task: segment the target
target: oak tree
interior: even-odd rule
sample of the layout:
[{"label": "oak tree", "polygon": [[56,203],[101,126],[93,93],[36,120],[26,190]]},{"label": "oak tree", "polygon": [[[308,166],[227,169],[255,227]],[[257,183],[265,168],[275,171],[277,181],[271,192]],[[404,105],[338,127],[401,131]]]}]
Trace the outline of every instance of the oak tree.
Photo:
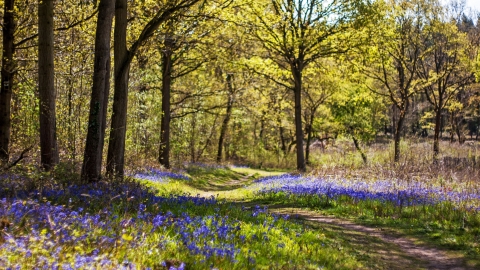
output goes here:
[{"label": "oak tree", "polygon": [[271,59],[281,68],[290,72],[290,88],[294,94],[294,106],[297,167],[298,171],[306,171],[303,142],[304,138],[302,124],[302,104],[303,74],[305,68],[317,59],[328,56],[347,52],[351,47],[353,41],[359,41],[355,36],[356,31],[347,31],[360,28],[373,19],[371,7],[371,3],[367,1],[343,0],[326,1],[314,0],[273,0],[258,2],[249,2],[248,15],[254,18],[249,26],[253,29],[248,31],[263,45],[265,50],[264,57]]}]

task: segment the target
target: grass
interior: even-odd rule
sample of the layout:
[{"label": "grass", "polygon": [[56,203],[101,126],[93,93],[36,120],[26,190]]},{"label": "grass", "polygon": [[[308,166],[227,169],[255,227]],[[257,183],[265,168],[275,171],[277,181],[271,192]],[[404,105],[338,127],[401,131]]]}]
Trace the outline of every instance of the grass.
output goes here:
[{"label": "grass", "polygon": [[255,176],[255,178],[281,175],[288,172],[289,171],[273,170],[263,170],[246,167],[238,167],[234,166],[230,168],[232,171],[240,173],[246,175],[250,175]]},{"label": "grass", "polygon": [[253,174],[249,174],[239,171],[234,171],[227,167],[215,165],[195,164],[190,164],[185,168],[186,174],[194,180],[187,183],[197,189],[205,191],[221,191],[237,189],[251,183],[259,175]]},{"label": "grass", "polygon": [[[261,204],[310,208],[320,211],[325,214],[354,219],[356,222],[372,226],[380,226],[398,231],[404,234],[415,236],[431,244],[450,250],[459,250],[468,255],[472,265],[476,265],[479,261],[478,250],[480,219],[477,211],[468,211],[464,209],[457,209],[454,204],[448,201],[438,204],[432,204],[428,201],[423,201],[418,198],[411,200],[404,196],[404,205],[398,205],[393,198],[390,202],[380,199],[373,199],[361,200],[358,196],[370,194],[357,194],[357,198],[351,195],[327,196],[328,191],[308,195],[305,190],[299,194],[293,192],[289,193],[265,190],[261,191],[262,185],[257,183],[245,189],[217,193],[220,197],[235,201],[241,198],[250,205]],[[314,182],[298,175],[290,177],[305,180],[296,182],[290,186],[299,189],[304,184]],[[334,233],[328,237],[344,243],[345,241],[339,240],[346,235],[334,230],[329,231]],[[278,177],[281,173],[277,173],[278,182],[278,186],[285,187],[287,183],[286,177]],[[374,243],[373,239],[362,241],[362,245],[367,246]],[[377,260],[370,260],[368,265],[374,268],[375,262],[381,263],[377,256]],[[257,171],[257,175],[269,175],[257,170],[250,169],[249,173]],[[460,185],[452,189],[458,191],[463,190],[464,186]],[[396,191],[401,190],[401,182],[397,181]],[[351,180],[345,186],[355,186],[355,181]],[[331,179],[331,183],[342,181],[342,179]],[[323,231],[329,226],[322,226]],[[407,196],[415,194],[404,193]],[[365,241],[371,241],[365,245]],[[356,245],[350,242],[350,246]],[[391,250],[395,247],[387,247]],[[357,257],[363,254],[356,254]]]},{"label": "grass", "polygon": [[480,267],[480,194],[474,190],[464,190],[460,186],[453,190],[444,187],[411,182],[393,181],[376,181],[366,182],[361,179],[328,179],[312,177],[292,176],[289,175],[262,180],[251,188],[258,194],[251,203],[309,208],[319,211],[323,214],[352,219],[356,222],[372,226],[378,226],[395,230],[407,235],[414,236],[430,244],[441,247],[447,250],[458,250],[465,254],[473,266]]},{"label": "grass", "polygon": [[[352,153],[338,147],[322,153],[325,163],[306,175],[285,175],[280,171],[266,171],[243,167],[189,164],[174,173],[148,168],[143,169],[124,182],[103,182],[87,185],[78,184],[78,176],[71,173],[70,165],[57,168],[52,174],[35,172],[31,168],[0,176],[0,269],[26,269],[42,268],[55,269],[319,269],[364,269],[401,268],[406,265],[412,268],[424,267],[416,258],[404,257],[398,248],[373,237],[326,224],[307,223],[269,212],[263,205],[314,209],[324,214],[351,219],[359,223],[386,228],[416,237],[425,243],[464,253],[472,267],[480,267],[480,230],[478,170],[471,167],[457,167],[435,166],[415,155],[415,151],[427,148],[423,143],[409,148],[412,153],[406,153],[399,164],[388,164],[389,155],[380,146],[377,154],[369,152],[371,164],[361,165]],[[388,250],[402,258],[393,262],[377,251]],[[351,159],[335,163],[342,155]],[[458,157],[462,152],[454,152]]]},{"label": "grass", "polygon": [[[32,189],[25,193],[17,192],[15,197],[4,193],[0,206],[1,231],[0,258],[0,268],[11,268],[32,269],[37,268],[60,269],[171,269],[285,269],[294,266],[300,269],[341,269],[364,268],[365,258],[357,257],[353,249],[335,237],[304,226],[284,216],[268,214],[263,207],[243,208],[240,204],[211,197],[207,198],[183,193],[185,187],[191,191],[196,191],[192,183],[195,179],[179,177],[172,180],[164,180],[165,176],[156,171],[147,175],[148,180],[119,183],[99,183],[91,185],[58,186],[52,179],[51,185],[45,185],[40,189]],[[4,175],[2,179],[2,192],[7,186],[14,187],[17,179],[12,176]],[[224,175],[228,169],[219,168],[215,175]],[[195,172],[190,175],[198,177],[204,174]],[[205,174],[210,174],[210,168]]]}]

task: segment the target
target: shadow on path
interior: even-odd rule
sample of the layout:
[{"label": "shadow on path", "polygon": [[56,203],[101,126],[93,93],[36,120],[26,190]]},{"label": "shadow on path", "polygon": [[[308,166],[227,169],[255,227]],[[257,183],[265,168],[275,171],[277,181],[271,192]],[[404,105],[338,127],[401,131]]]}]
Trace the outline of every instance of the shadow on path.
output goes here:
[{"label": "shadow on path", "polygon": [[306,210],[299,208],[288,208],[276,207],[268,209],[271,213],[286,214],[297,219],[314,228],[336,231],[340,234],[344,234],[351,244],[358,247],[363,253],[378,259],[378,269],[419,269],[458,270],[477,269],[472,267],[467,266],[461,255],[453,255],[442,250],[424,245],[416,244],[414,239],[408,238],[392,231],[360,225],[347,220],[321,215],[315,212]]},{"label": "shadow on path", "polygon": [[[392,230],[381,228],[375,228],[357,224],[349,220],[324,215],[291,205],[279,204],[269,204],[262,201],[251,201],[237,198],[230,202],[250,209],[256,205],[267,206],[269,212],[283,215],[287,214],[308,226],[328,235],[335,235],[335,239],[340,239],[338,245],[339,250],[344,246],[354,247],[356,257],[361,261],[365,261],[370,269],[403,269],[462,270],[479,269],[478,267],[467,265],[464,256],[457,252],[449,252],[423,244],[418,244],[418,239],[410,238]],[[209,180],[204,190],[206,195],[217,191],[234,192],[251,183],[255,177],[251,174],[247,175],[244,173],[242,177],[235,179]]]}]

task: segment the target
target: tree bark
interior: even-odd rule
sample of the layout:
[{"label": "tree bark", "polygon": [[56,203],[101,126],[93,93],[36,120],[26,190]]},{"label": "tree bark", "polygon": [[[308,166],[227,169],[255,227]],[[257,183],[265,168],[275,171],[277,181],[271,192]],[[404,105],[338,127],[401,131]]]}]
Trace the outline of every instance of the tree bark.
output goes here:
[{"label": "tree bark", "polygon": [[47,171],[51,170],[58,162],[58,150],[56,132],[55,98],[54,77],[54,28],[53,13],[54,7],[53,0],[41,0],[38,5],[38,27],[39,31],[38,40],[38,75],[40,106],[40,135],[41,163],[43,168]]},{"label": "tree bark", "polygon": [[103,109],[102,113],[103,117],[101,119],[101,123],[100,125],[101,131],[100,145],[99,150],[100,148],[102,152],[100,156],[102,159],[103,157],[103,152],[105,141],[105,134],[107,122],[106,119],[108,106],[108,102],[111,84],[110,80],[111,72],[111,57],[109,57],[106,66],[106,76],[105,83],[102,109]]},{"label": "tree bark", "polygon": [[130,62],[128,58],[129,53],[127,47],[126,39],[127,33],[127,0],[116,0],[115,5],[115,18],[114,41],[114,98],[112,108],[112,115],[107,160],[107,175],[119,178],[123,178],[124,168],[125,139],[126,135],[128,90],[128,78],[130,66]]},{"label": "tree bark", "polygon": [[264,148],[266,148],[265,135],[264,137],[265,131],[265,111],[264,113],[263,111],[262,116],[260,123],[259,140],[261,144]]},{"label": "tree bark", "polygon": [[[149,135],[147,127],[144,125],[147,119],[146,110],[147,106],[145,96],[148,91],[148,83],[142,81],[140,87],[139,92],[140,96],[139,101],[139,106],[140,108],[138,120],[140,125],[140,129],[138,131],[140,137],[137,141],[140,143],[141,149],[145,155],[148,155],[149,149],[148,145]],[[146,74],[146,68],[148,61],[147,56],[140,56],[140,54],[137,58],[140,71],[141,69],[142,74]]]},{"label": "tree bark", "polygon": [[455,132],[455,133],[457,136],[459,143],[460,144],[464,144],[466,139],[466,138],[462,130],[462,126],[461,124],[463,120],[463,117],[461,116],[454,116]]},{"label": "tree bark", "polygon": [[355,147],[359,153],[360,153],[364,164],[368,163],[367,162],[367,157],[366,155],[361,148],[358,140],[355,136],[352,136],[352,137]]},{"label": "tree bark", "polygon": [[214,119],[213,123],[210,130],[210,134],[202,148],[199,150],[197,155],[196,160],[200,160],[203,155],[203,154],[208,147],[210,146],[215,129],[218,117],[219,117],[217,113]]},{"label": "tree bark", "polygon": [[217,155],[217,162],[221,162],[222,158],[222,152],[224,144],[224,141],[228,126],[230,120],[233,107],[234,99],[233,94],[234,96],[234,91],[232,81],[233,74],[227,74],[226,79],[227,86],[229,95],[228,96],[228,100],[227,104],[226,113],[221,129],[219,139]]},{"label": "tree bark", "polygon": [[311,112],[309,122],[307,125],[306,131],[307,131],[306,151],[305,156],[307,165],[310,165],[310,159],[309,161],[310,151],[310,146],[312,135],[313,130],[314,112]]},{"label": "tree bark", "polygon": [[190,161],[191,163],[195,163],[196,161],[196,153],[195,149],[196,143],[196,136],[197,136],[196,132],[196,128],[197,118],[196,114],[192,114],[191,117],[192,117],[191,122],[191,134],[189,146],[190,150]]},{"label": "tree bark", "polygon": [[434,134],[433,153],[433,158],[435,162],[438,158],[439,152],[440,152],[439,147],[440,131],[441,127],[441,123],[442,119],[441,110],[435,110],[435,123]]},{"label": "tree bark", "polygon": [[12,91],[14,76],[15,65],[13,57],[15,49],[14,46],[15,21],[14,12],[14,0],[4,0],[4,6],[3,31],[3,42],[2,40],[3,48],[1,74],[0,103],[0,161],[8,164],[9,156],[10,131],[11,129],[11,105]]},{"label": "tree bark", "polygon": [[92,182],[99,181],[101,177],[101,171],[103,147],[103,141],[105,133],[104,129],[106,121],[106,105],[108,101],[108,90],[110,75],[110,50],[112,23],[115,5],[114,0],[100,0],[95,40],[95,46],[94,67],[89,117],[88,127],[84,157],[82,169],[82,180],[85,182]]},{"label": "tree bark", "polygon": [[292,72],[294,79],[294,85],[295,107],[294,111],[295,119],[295,131],[296,143],[297,165],[297,170],[301,172],[306,172],[306,165],[304,156],[303,141],[302,116],[301,99],[302,83],[302,79],[301,68],[300,68],[292,64]]},{"label": "tree bark", "polygon": [[288,152],[287,151],[286,139],[284,135],[284,127],[281,126],[281,123],[279,127],[279,132],[281,143],[281,149],[284,155],[285,156],[286,156]]},{"label": "tree bark", "polygon": [[128,50],[124,38],[126,39],[127,15],[127,0],[116,0],[116,7],[115,46],[115,88],[111,129],[109,147],[107,159],[107,172],[116,177],[123,177],[124,167],[125,139],[126,136],[128,84],[129,73],[131,62],[138,51],[149,38],[153,36],[158,28],[176,12],[183,9],[187,9],[196,4],[199,0],[182,1],[182,4],[174,5],[164,10],[158,12],[144,27],[136,41],[131,46]]},{"label": "tree bark", "polygon": [[[72,160],[76,160],[77,153],[76,152],[76,133],[74,125],[75,120],[76,116],[74,115],[73,98],[75,90],[74,87],[74,78],[73,67],[77,59],[71,58],[69,62],[69,72],[67,80],[68,90],[67,94],[68,106],[68,110],[67,133],[67,140],[69,143],[67,147],[69,154],[68,158],[71,158]],[[76,41],[75,38],[75,32],[71,30],[70,43],[73,47]]]},{"label": "tree bark", "polygon": [[172,76],[171,77],[172,69],[172,57],[173,53],[171,49],[173,46],[174,41],[173,38],[167,35],[165,42],[165,49],[162,55],[162,109],[161,128],[161,132],[160,136],[161,138],[159,150],[159,163],[166,168],[170,168],[169,151],[170,153],[170,139],[171,103],[170,105]]},{"label": "tree bark", "polygon": [[450,143],[453,143],[455,141],[455,137],[454,137],[456,129],[455,126],[455,122],[454,118],[455,120],[454,114],[456,113],[452,112],[450,114],[450,123],[451,127],[450,138]]},{"label": "tree bark", "polygon": [[403,111],[402,110],[398,116],[398,120],[395,127],[395,125],[394,124],[395,129],[394,136],[394,162],[397,163],[400,159],[400,147],[401,135],[401,131],[403,128],[405,117],[405,112]]}]

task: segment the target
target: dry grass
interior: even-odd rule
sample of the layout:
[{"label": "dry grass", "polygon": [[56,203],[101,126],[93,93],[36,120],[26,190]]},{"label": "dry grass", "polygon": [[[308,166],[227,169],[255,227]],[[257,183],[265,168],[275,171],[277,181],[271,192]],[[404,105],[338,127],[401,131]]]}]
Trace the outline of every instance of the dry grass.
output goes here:
[{"label": "dry grass", "polygon": [[312,170],[313,175],[343,178],[360,178],[366,180],[373,180],[386,179],[425,182],[443,186],[461,185],[476,189],[480,188],[480,142],[471,141],[464,144],[452,143],[443,140],[440,145],[441,152],[438,161],[434,162],[431,142],[423,140],[404,140],[401,145],[401,160],[397,163],[393,163],[393,145],[389,142],[375,143],[365,148],[369,162],[364,165],[359,155],[355,150],[352,142],[345,140],[338,140],[335,145],[331,145],[322,151],[314,151],[315,165]]}]

